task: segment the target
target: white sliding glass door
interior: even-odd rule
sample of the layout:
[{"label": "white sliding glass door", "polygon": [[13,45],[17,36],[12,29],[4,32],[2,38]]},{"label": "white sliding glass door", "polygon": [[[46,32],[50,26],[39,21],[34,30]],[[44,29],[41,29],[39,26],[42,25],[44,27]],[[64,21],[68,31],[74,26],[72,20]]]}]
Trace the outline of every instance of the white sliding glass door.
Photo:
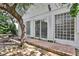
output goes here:
[{"label": "white sliding glass door", "polygon": [[45,20],[37,20],[39,21],[35,21],[35,36],[41,38],[47,38],[47,21]]}]

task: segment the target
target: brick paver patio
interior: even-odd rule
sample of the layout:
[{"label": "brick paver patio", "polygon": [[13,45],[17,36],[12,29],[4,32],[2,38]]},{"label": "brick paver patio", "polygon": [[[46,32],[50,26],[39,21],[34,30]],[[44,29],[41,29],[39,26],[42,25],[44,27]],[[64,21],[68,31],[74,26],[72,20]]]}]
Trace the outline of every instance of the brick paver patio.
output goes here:
[{"label": "brick paver patio", "polygon": [[36,46],[47,50],[57,54],[67,56],[67,55],[72,56],[76,55],[75,50],[75,48],[69,45],[67,45],[56,43],[51,43],[46,41],[34,39],[27,38],[29,39],[26,39],[27,44],[28,43]]}]

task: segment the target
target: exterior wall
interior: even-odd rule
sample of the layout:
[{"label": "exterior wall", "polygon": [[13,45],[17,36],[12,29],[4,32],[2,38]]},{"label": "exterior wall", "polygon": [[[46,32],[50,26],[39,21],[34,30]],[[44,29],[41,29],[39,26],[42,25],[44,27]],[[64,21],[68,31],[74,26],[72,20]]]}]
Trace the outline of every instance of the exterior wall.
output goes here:
[{"label": "exterior wall", "polygon": [[35,23],[32,19],[31,24],[31,35],[29,36],[34,37],[35,37]]},{"label": "exterior wall", "polygon": [[30,32],[31,30],[31,35],[29,36],[34,37],[35,37],[35,21],[38,20],[46,19],[48,24],[47,25],[47,39],[43,39],[46,40],[52,40],[53,41],[54,40],[59,43],[70,45],[75,46],[73,47],[79,48],[79,44],[78,46],[79,42],[79,32],[77,32],[77,26],[78,28],[77,23],[78,22],[79,22],[79,21],[76,21],[79,19],[79,17],[78,15],[76,19],[75,17],[74,23],[75,21],[75,32],[74,30],[75,35],[74,33],[75,37],[74,41],[68,40],[61,39],[63,40],[59,39],[56,39],[55,36],[55,15],[58,14],[65,13],[71,11],[69,10],[71,9],[66,6],[62,7],[58,7],[54,4],[50,4],[51,6],[51,11],[48,10],[48,4],[35,4],[35,5],[30,7],[28,10],[27,12],[26,10],[26,14],[23,16],[24,22],[30,21],[31,23],[31,27],[30,25],[31,29]]},{"label": "exterior wall", "polygon": [[78,26],[79,22],[79,14],[78,14],[76,19],[75,22],[75,47],[79,49],[79,29],[76,28],[79,28],[79,24]]}]

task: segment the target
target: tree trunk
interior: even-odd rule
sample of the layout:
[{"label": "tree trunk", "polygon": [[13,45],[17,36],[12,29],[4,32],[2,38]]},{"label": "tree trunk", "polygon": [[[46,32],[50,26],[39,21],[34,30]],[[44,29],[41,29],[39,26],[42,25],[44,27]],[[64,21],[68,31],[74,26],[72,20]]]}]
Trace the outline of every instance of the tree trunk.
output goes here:
[{"label": "tree trunk", "polygon": [[23,24],[23,19],[20,19],[19,23],[21,28],[21,36],[20,40],[21,38],[21,42],[20,46],[22,47],[22,46],[25,41],[24,41],[26,38],[26,32],[25,28],[26,30],[24,23]]},{"label": "tree trunk", "polygon": [[18,21],[21,28],[21,42],[25,42],[24,41],[26,38],[26,30],[24,29],[26,29],[22,18],[18,13],[16,13],[12,15],[16,15],[17,14],[19,16],[14,16],[17,20]]},{"label": "tree trunk", "polygon": [[21,35],[20,40],[21,42],[20,47],[22,47],[22,46],[25,41],[23,40],[27,39],[26,34],[26,30],[22,17],[19,18],[19,14],[16,19],[18,20],[21,30]]},{"label": "tree trunk", "polygon": [[14,16],[19,23],[19,24],[21,28],[21,38],[20,36],[21,42],[21,46],[23,44],[25,39],[27,38],[26,35],[26,29],[23,21],[22,16],[21,16],[17,13],[15,9],[11,9],[6,11],[8,12],[13,16]]}]

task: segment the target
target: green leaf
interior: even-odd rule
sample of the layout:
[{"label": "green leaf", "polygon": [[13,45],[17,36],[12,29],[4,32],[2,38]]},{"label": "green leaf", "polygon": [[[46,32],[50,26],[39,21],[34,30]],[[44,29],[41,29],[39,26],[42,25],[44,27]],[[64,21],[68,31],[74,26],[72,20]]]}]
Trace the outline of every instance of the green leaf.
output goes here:
[{"label": "green leaf", "polygon": [[77,13],[78,15],[79,9],[79,4],[78,3],[74,3],[70,9],[70,14],[72,17],[76,17]]}]

